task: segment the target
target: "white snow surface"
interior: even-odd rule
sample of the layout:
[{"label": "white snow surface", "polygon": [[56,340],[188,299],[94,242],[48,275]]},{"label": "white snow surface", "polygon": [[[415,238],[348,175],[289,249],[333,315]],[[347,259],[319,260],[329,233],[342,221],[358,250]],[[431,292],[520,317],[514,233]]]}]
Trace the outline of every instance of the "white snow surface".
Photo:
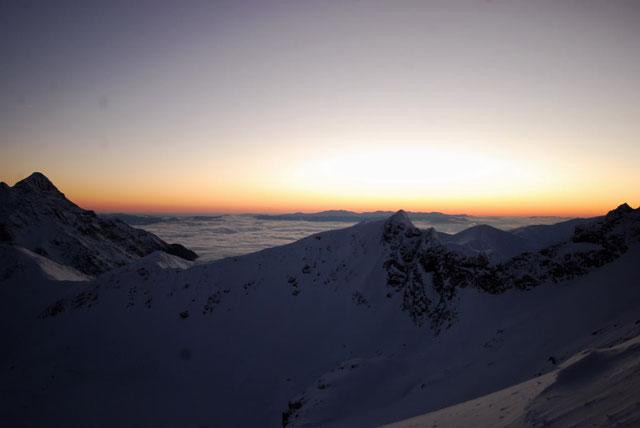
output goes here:
[{"label": "white snow surface", "polygon": [[618,345],[602,348],[585,350],[571,357],[556,370],[519,384],[479,398],[386,426],[390,428],[424,428],[439,427],[462,428],[471,426],[494,427],[525,427],[534,426],[555,427],[606,426],[635,427],[640,426],[640,336],[636,336]]},{"label": "white snow surface", "polygon": [[0,244],[0,278],[7,277],[13,275],[17,272],[28,272],[35,277],[48,279],[54,281],[88,281],[94,278],[68,266],[62,265],[22,247]]},{"label": "white snow surface", "polygon": [[28,249],[17,247],[19,251],[20,251],[35,262],[42,271],[43,275],[52,280],[57,281],[87,281],[93,278],[69,266],[62,265],[47,258],[34,253]]}]

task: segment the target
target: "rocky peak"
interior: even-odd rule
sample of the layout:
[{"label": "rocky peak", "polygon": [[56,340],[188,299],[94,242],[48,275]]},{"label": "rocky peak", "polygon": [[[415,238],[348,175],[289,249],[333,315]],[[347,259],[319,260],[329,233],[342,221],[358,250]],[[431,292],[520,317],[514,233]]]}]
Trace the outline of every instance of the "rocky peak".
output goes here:
[{"label": "rocky peak", "polygon": [[52,192],[60,192],[51,181],[43,174],[39,172],[34,172],[28,177],[22,180],[15,184],[14,188],[27,191]]},{"label": "rocky peak", "polygon": [[414,228],[414,226],[409,218],[408,214],[403,210],[399,210],[387,220],[387,223],[404,226],[406,228]]},{"label": "rocky peak", "polygon": [[634,211],[634,209],[626,203],[622,203],[624,204],[619,205],[616,209],[609,211],[606,216],[608,218],[619,218],[624,216]]},{"label": "rocky peak", "polygon": [[399,210],[385,221],[384,226],[383,240],[388,243],[394,242],[397,244],[405,238],[412,238],[420,236],[421,234],[420,230],[413,225],[406,212],[402,210]]}]

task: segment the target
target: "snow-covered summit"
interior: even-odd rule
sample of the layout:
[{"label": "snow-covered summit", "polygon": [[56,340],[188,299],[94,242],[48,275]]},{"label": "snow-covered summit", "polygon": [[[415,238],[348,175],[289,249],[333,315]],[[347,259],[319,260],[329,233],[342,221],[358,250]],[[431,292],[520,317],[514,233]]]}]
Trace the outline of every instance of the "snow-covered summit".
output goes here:
[{"label": "snow-covered summit", "polygon": [[197,257],[195,253],[178,244],[169,244],[149,232],[131,227],[122,222],[101,218],[92,211],[84,210],[66,198],[46,176],[36,172],[11,187],[5,185],[0,188],[0,241],[6,244],[20,246],[60,264],[72,267],[86,274],[93,275],[125,264],[158,250],[191,260]]}]

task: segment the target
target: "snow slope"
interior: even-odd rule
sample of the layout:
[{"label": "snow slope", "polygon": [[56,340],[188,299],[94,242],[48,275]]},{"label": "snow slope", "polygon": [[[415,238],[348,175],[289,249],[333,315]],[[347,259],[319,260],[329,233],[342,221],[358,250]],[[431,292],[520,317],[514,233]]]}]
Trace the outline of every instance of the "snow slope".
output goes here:
[{"label": "snow slope", "polygon": [[530,244],[536,248],[541,248],[556,244],[570,239],[573,235],[576,227],[590,223],[598,219],[588,218],[580,218],[565,221],[554,224],[534,225],[517,228],[510,231],[514,235],[527,240]]},{"label": "snow slope", "polygon": [[20,270],[26,271],[38,276],[55,281],[89,281],[91,277],[82,273],[75,269],[68,266],[64,266],[24,248],[4,244],[0,244],[0,260],[2,260],[2,264],[0,268],[0,279],[9,276]]},{"label": "snow slope", "polygon": [[640,350],[640,336],[636,336],[618,345],[602,348],[586,350],[570,358],[556,370],[522,383],[479,398],[386,426],[390,428],[422,428],[438,426],[442,427],[461,428],[470,426],[515,427],[543,426],[548,427],[589,426],[619,426],[634,427],[640,425]]},{"label": "snow slope", "polygon": [[[359,362],[359,370],[368,370],[361,376],[356,372],[342,371],[339,380],[335,376],[336,370],[328,372],[319,377],[318,383],[329,383],[332,389],[319,390],[312,385],[296,398],[306,403],[299,412],[299,426],[373,426],[463,402],[527,380],[555,368],[554,360],[558,364],[584,348],[609,345],[640,334],[637,309],[640,302],[640,272],[635,266],[640,255],[637,249],[618,260],[580,279],[554,285],[544,285],[529,291],[511,291],[495,296],[466,289],[461,298],[460,319],[449,329],[412,352],[401,351]],[[364,394],[365,404],[352,401],[358,394]],[[338,421],[331,421],[336,413],[342,415]],[[377,391],[379,401],[374,401]]]},{"label": "snow slope", "polygon": [[528,251],[538,248],[533,242],[526,238],[508,231],[504,231],[488,225],[477,225],[469,228],[450,236],[443,238],[449,247],[458,251],[468,254],[475,254],[482,253],[487,255],[491,259],[497,261],[501,261],[522,253]]},{"label": "snow slope", "polygon": [[94,275],[125,264],[158,250],[191,260],[197,258],[196,254],[178,244],[168,244],[149,232],[133,228],[120,221],[113,221],[99,217],[93,212],[82,209],[69,200],[41,173],[35,173],[10,187],[2,182],[0,186],[0,242],[7,243],[28,249],[57,263],[69,266],[85,274]]}]

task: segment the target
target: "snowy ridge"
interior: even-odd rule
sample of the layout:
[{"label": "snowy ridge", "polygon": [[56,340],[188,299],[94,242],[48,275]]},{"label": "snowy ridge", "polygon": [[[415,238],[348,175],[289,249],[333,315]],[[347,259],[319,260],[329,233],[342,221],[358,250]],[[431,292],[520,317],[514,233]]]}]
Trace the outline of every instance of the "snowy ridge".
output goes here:
[{"label": "snowy ridge", "polygon": [[[457,296],[460,290],[466,288],[477,288],[490,293],[501,293],[509,289],[526,289],[550,282],[557,282],[577,277],[614,260],[626,252],[629,246],[640,242],[640,209],[633,210],[625,204],[612,211],[601,219],[576,228],[570,240],[532,252],[526,252],[497,263],[491,263],[486,251],[479,251],[473,256],[450,245],[452,237],[446,237],[445,241],[432,229],[422,231],[414,227],[402,212],[395,215],[385,224],[384,241],[390,248],[390,255],[384,263],[387,274],[387,284],[393,291],[402,295],[404,308],[418,326],[428,320],[435,332],[452,325],[457,313]],[[507,233],[496,229],[489,232],[493,239],[483,240],[490,250],[492,242],[502,249],[504,240],[494,239],[496,234],[502,238]],[[470,234],[461,233],[465,237],[476,234],[477,228],[473,228]],[[483,228],[481,235],[487,235]]]},{"label": "snowy ridge", "polygon": [[18,246],[28,249],[59,264],[69,266],[85,274],[94,275],[125,264],[158,250],[190,260],[197,258],[196,254],[178,244],[168,244],[149,232],[133,228],[119,221],[113,221],[99,217],[93,212],[82,209],[70,201],[42,173],[35,173],[10,187],[3,183],[0,187],[0,242]]},{"label": "snowy ridge", "polygon": [[504,231],[488,225],[480,225],[471,227],[444,239],[450,248],[470,255],[485,254],[489,259],[497,261],[504,260],[527,251],[536,249],[535,244],[531,241],[512,232]]},{"label": "snowy ridge", "polygon": [[584,225],[599,219],[587,219],[582,218],[569,220],[554,224],[546,225],[534,225],[517,228],[509,232],[527,240],[529,244],[536,248],[541,248],[560,243],[569,239],[573,236],[576,226]]}]

